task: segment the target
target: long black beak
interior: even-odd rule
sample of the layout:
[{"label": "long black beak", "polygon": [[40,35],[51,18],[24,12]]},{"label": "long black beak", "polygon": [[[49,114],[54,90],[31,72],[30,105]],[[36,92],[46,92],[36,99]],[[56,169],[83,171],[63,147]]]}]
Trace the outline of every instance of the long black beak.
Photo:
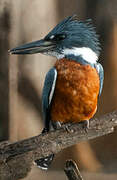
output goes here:
[{"label": "long black beak", "polygon": [[42,40],[36,41],[22,45],[18,47],[14,48],[10,50],[9,51],[10,54],[29,54],[42,53],[46,52],[54,48],[56,45],[54,42],[43,40],[45,39],[40,39]]}]

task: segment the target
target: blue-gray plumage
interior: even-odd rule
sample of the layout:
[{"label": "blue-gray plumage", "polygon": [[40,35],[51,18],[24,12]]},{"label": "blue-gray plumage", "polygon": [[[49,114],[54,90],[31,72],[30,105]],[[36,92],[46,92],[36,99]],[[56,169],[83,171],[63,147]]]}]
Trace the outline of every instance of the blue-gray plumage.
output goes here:
[{"label": "blue-gray plumage", "polygon": [[[85,21],[79,21],[77,20],[77,16],[73,15],[75,16],[71,16],[65,19],[54,28],[44,39],[48,41],[51,40],[56,42],[57,41],[56,51],[61,52],[59,51],[65,48],[71,48],[72,50],[72,47],[86,47],[90,48],[95,52],[98,54],[99,54],[100,50],[101,50],[100,45],[98,38],[98,35],[96,34],[94,26],[91,23],[91,19]],[[60,41],[60,40],[64,40],[65,41]]]}]

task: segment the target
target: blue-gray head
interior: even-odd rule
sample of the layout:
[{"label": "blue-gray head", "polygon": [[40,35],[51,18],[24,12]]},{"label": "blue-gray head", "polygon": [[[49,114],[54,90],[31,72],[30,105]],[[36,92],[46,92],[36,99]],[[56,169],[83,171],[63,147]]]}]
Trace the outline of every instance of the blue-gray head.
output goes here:
[{"label": "blue-gray head", "polygon": [[90,21],[91,20],[83,21],[78,21],[76,17],[77,16],[70,16],[61,22],[50,32],[48,34],[45,38],[38,41],[33,42],[11,49],[10,52],[12,54],[28,54],[41,53],[49,55],[56,56],[58,59],[63,58],[70,55],[79,56],[80,56],[87,61],[94,63],[98,60],[98,58],[100,50],[100,45],[97,34],[96,35],[95,29],[92,25]]}]

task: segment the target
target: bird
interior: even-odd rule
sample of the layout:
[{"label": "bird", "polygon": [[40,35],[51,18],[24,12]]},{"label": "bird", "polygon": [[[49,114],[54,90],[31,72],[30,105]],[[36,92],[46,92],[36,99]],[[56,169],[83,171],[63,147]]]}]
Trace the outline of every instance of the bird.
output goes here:
[{"label": "bird", "polygon": [[[101,46],[99,41],[99,37],[96,32],[95,28],[92,23],[91,19],[85,20],[78,20],[77,14],[67,17],[55,26],[43,39],[27,43],[19,46],[8,51],[11,54],[22,54],[20,55],[40,53],[47,55],[56,57],[56,61],[53,67],[48,71],[46,75],[42,93],[42,108],[44,124],[44,128],[42,134],[49,132],[52,128],[55,130],[60,127],[64,124],[71,123],[82,123],[86,124],[86,128],[89,128],[89,121],[94,115],[96,113],[99,96],[100,96],[102,91],[104,78],[104,73],[103,66],[98,62],[101,49]],[[54,158],[54,154],[52,154],[34,161],[41,169],[47,170],[51,164]]]}]

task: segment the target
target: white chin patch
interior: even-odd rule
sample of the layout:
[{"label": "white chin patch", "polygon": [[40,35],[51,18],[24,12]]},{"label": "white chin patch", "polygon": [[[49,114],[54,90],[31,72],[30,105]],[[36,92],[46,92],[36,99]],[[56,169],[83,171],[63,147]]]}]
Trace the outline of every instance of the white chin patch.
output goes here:
[{"label": "white chin patch", "polygon": [[55,58],[60,59],[64,58],[64,54],[61,54],[57,52],[51,51],[49,51],[47,52],[42,53],[49,56],[57,57]]},{"label": "white chin patch", "polygon": [[97,60],[98,62],[98,55],[91,49],[86,47],[76,48],[78,47],[74,47],[70,49],[68,48],[64,49],[61,54],[57,52],[52,51],[44,52],[43,54],[56,57],[57,59],[61,59],[65,57],[67,55],[73,55],[77,57],[80,56],[86,61],[90,63],[96,63]]},{"label": "white chin patch", "polygon": [[63,52],[62,52],[64,56],[67,55],[81,56],[83,59],[90,63],[96,63],[97,60],[98,62],[98,57],[96,53],[91,49],[86,47],[83,47],[79,48],[73,47],[72,49],[68,49],[68,48],[63,50]]}]

